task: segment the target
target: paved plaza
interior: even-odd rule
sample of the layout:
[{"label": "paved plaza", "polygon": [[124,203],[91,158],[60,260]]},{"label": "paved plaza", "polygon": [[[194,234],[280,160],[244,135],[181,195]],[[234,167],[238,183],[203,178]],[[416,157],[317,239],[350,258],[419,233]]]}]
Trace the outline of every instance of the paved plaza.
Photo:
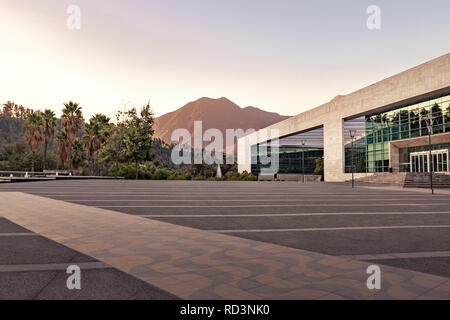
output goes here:
[{"label": "paved plaza", "polygon": [[[450,299],[450,193],[444,189],[433,197],[425,190],[406,190],[359,185],[354,190],[346,183],[301,184],[289,183],[161,181],[56,181],[0,185],[0,299],[275,299]],[[66,267],[74,264],[81,267],[83,290],[69,291],[66,286]],[[366,268],[374,264],[381,267],[382,290],[368,290]]]}]

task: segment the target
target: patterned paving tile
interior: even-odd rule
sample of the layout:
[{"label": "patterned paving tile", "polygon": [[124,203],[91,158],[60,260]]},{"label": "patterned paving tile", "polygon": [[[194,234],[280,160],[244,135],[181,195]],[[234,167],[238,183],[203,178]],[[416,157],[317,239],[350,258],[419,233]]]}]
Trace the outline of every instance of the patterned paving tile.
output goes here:
[{"label": "patterned paving tile", "polygon": [[0,207],[0,215],[28,229],[92,257],[185,299],[379,299],[433,299],[448,298],[450,294],[450,279],[391,267],[382,266],[382,291],[369,291],[366,285],[367,277],[366,270],[370,263],[332,256],[291,248],[180,226],[136,216],[19,193],[0,193],[0,202],[7,205]]}]

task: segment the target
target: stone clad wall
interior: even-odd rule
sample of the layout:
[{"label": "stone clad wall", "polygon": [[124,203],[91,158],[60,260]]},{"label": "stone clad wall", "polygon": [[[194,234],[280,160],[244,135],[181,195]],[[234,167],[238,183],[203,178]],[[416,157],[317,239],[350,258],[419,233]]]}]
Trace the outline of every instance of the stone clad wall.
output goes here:
[{"label": "stone clad wall", "polygon": [[[363,115],[367,113],[385,110],[396,107],[400,103],[413,102],[416,98],[439,93],[450,92],[450,53],[357,91],[344,96],[339,96],[327,103],[281,122],[268,127],[266,130],[275,130],[279,132],[268,138],[276,138],[324,126],[324,141],[325,181],[345,181],[349,175],[344,173],[344,167],[345,163],[343,122],[346,118]],[[258,132],[238,140],[238,151],[239,171],[251,171],[250,156],[250,146],[259,143],[265,142],[267,138],[258,137]]]}]

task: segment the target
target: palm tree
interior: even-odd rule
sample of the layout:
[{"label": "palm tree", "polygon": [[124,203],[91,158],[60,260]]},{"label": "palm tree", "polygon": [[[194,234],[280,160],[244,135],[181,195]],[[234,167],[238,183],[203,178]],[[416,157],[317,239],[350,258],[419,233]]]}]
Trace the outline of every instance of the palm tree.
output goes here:
[{"label": "palm tree", "polygon": [[84,158],[84,154],[83,145],[80,139],[76,138],[73,142],[72,153],[72,164],[75,170],[78,170],[80,164],[83,160]]},{"label": "palm tree", "polygon": [[3,104],[3,114],[6,116],[11,117],[13,116],[13,112],[15,105],[15,103],[9,101]]},{"label": "palm tree", "polygon": [[43,171],[47,170],[46,169],[47,155],[48,145],[51,139],[54,135],[57,121],[55,114],[52,110],[46,109],[43,113],[42,115],[43,119],[43,129],[44,145],[43,166]]},{"label": "palm tree", "polygon": [[67,136],[65,132],[60,130],[56,136],[56,138],[58,146],[57,152],[61,161],[62,169],[63,171],[64,169],[64,165],[67,159],[68,155],[68,149]]},{"label": "palm tree", "polygon": [[106,127],[110,125],[110,118],[103,114],[96,114],[90,119],[98,123],[101,128]]},{"label": "palm tree", "polygon": [[33,175],[34,172],[35,153],[38,149],[40,141],[42,140],[42,134],[43,120],[40,112],[38,111],[29,115],[24,125],[25,129],[26,129],[25,136],[32,154],[31,171]]},{"label": "palm tree", "polygon": [[63,110],[62,121],[62,125],[65,130],[67,137],[68,151],[69,149],[68,156],[68,168],[70,172],[72,168],[72,152],[70,152],[74,140],[76,135],[82,128],[84,121],[81,108],[78,103],[70,101],[64,104],[65,108]]},{"label": "palm tree", "polygon": [[[96,162],[96,154],[102,147],[106,142],[110,126],[111,126],[110,119],[106,116],[102,114],[96,114],[90,119],[88,124],[85,125],[85,133],[82,138],[87,152],[88,157],[90,161],[91,170],[91,174],[94,174],[94,169]],[[98,172],[98,162],[97,164],[97,174]]]},{"label": "palm tree", "polygon": [[98,127],[97,138],[98,136],[98,144],[99,142],[98,148],[101,148],[101,145],[105,143],[108,136],[109,130],[111,126],[110,119],[110,118],[102,114],[97,114],[92,117],[92,121],[96,123]]},{"label": "palm tree", "polygon": [[91,170],[91,174],[94,175],[94,156],[96,151],[97,141],[97,134],[98,130],[97,125],[94,121],[93,123],[91,118],[91,121],[85,125],[85,132],[82,138],[89,159]]},{"label": "palm tree", "polygon": [[[101,114],[96,114],[92,117],[93,123],[94,121],[97,125],[98,129],[97,134],[97,143],[95,152],[97,153],[99,150],[103,148],[106,143],[108,137],[110,126],[111,128],[110,118],[105,115]],[[99,175],[103,175],[103,165],[99,165],[99,164],[96,160],[97,174]],[[97,158],[96,156],[95,159]]]}]

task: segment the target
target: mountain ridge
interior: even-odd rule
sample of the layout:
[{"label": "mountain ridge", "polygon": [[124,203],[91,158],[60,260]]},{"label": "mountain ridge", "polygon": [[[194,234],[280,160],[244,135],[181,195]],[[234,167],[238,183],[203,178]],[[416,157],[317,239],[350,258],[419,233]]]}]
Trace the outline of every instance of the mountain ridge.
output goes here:
[{"label": "mountain ridge", "polygon": [[[227,98],[225,97],[215,99],[207,97],[202,97],[185,105],[177,110],[165,114],[156,118],[154,127],[155,131],[154,136],[168,143],[175,143],[175,141],[171,141],[172,132],[177,129],[187,129],[193,136],[194,121],[202,121],[203,131],[213,128],[219,129],[225,138],[225,129],[241,129],[245,130],[252,129],[258,130],[291,117],[280,115],[275,112],[269,112],[253,106],[242,108]],[[210,143],[207,141],[204,146]]]}]

